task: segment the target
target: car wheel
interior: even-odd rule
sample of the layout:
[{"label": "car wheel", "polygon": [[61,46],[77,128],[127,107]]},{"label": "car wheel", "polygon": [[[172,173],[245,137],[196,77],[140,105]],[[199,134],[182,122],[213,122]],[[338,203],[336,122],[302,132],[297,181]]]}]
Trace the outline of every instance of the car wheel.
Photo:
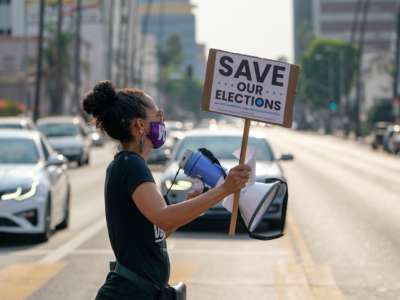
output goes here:
[{"label": "car wheel", "polygon": [[57,226],[57,229],[67,229],[69,225],[70,213],[70,188],[68,187],[67,195],[66,196],[65,209],[64,218],[62,222]]},{"label": "car wheel", "polygon": [[83,156],[78,159],[80,160],[77,160],[77,163],[79,167],[83,166],[85,162],[83,159]]},{"label": "car wheel", "polygon": [[48,197],[47,202],[44,219],[44,232],[37,235],[37,240],[40,242],[44,242],[48,241],[50,237],[52,232],[51,229],[51,208],[50,197]]}]

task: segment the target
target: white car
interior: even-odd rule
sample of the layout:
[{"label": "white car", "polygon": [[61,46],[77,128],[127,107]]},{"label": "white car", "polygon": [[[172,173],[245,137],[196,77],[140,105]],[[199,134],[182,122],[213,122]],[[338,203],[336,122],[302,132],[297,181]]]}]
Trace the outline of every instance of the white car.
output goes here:
[{"label": "white car", "polygon": [[70,162],[76,162],[80,166],[89,164],[90,158],[91,139],[89,135],[89,131],[86,125],[82,119],[78,117],[66,116],[54,116],[39,119],[37,122],[37,127],[46,137],[52,147],[59,153],[65,156]]},{"label": "white car", "polygon": [[61,155],[54,152],[45,139],[38,131],[18,130],[0,130],[0,233],[25,234],[34,234],[42,241],[46,241],[56,227],[62,229],[68,226],[69,219],[70,185],[67,173],[67,160]]},{"label": "white car", "polygon": [[[171,184],[179,167],[179,163],[183,155],[187,149],[194,151],[200,148],[205,148],[211,151],[220,162],[222,166],[228,170],[238,163],[238,159],[235,158],[232,153],[241,147],[242,136],[240,131],[234,129],[228,130],[215,130],[198,129],[186,132],[185,137],[179,141],[174,150],[170,161],[161,177],[161,183],[160,188],[164,196],[170,188],[167,198],[170,203],[178,203],[184,201],[193,184],[192,180],[181,171],[176,179],[176,184]],[[288,153],[277,158],[274,153],[269,143],[266,139],[263,134],[252,133],[249,138],[249,145],[257,149],[256,166],[255,174],[257,182],[265,182],[272,178],[280,179],[286,181],[284,173],[280,163],[283,161],[289,161],[294,159],[293,155]],[[230,214],[220,203],[210,209],[200,217],[200,219],[219,220],[228,220]],[[268,210],[268,218],[280,221],[283,207],[282,203],[273,203]]]}]

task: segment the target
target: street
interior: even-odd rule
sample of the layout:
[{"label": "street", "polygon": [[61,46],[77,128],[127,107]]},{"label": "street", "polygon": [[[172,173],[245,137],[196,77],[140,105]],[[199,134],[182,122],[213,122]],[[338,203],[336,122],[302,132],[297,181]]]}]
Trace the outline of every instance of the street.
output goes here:
[{"label": "street", "polygon": [[[188,288],[188,299],[357,299],[400,299],[400,158],[380,151],[375,152],[367,146],[335,137],[299,132],[274,127],[262,129],[273,148],[277,158],[282,153],[293,153],[295,161],[282,163],[289,184],[289,207],[285,237],[271,241],[250,240],[245,234],[239,234],[234,238],[229,238],[226,231],[211,232],[198,230],[177,232],[167,239],[172,270],[170,283],[184,281]],[[8,236],[0,237],[0,300],[79,300],[94,299],[97,290],[105,280],[109,261],[114,258],[109,244],[104,216],[103,189],[105,169],[117,148],[109,144],[102,148],[93,148],[90,166],[80,168],[72,168],[69,172],[72,188],[71,219],[70,227],[64,231],[57,231],[47,243],[39,244]],[[153,174],[157,181],[161,173],[158,167]]]}]

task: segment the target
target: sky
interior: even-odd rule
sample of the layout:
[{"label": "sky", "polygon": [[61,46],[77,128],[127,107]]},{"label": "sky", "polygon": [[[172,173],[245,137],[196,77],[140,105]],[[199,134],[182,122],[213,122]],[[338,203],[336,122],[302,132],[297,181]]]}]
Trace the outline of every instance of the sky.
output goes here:
[{"label": "sky", "polygon": [[289,60],[289,62],[293,62],[293,25],[292,0],[190,0],[196,6],[194,10],[196,18],[196,29],[197,41],[206,44],[207,49],[214,48],[272,59],[276,59],[281,56],[286,56]]}]

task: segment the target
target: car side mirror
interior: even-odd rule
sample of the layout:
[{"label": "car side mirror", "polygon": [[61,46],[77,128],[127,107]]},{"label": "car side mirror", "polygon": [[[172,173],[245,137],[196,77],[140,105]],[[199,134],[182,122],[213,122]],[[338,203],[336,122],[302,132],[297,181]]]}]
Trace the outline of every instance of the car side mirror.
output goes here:
[{"label": "car side mirror", "polygon": [[281,161],[290,161],[294,160],[294,156],[292,154],[288,153],[284,154],[283,153],[279,159]]},{"label": "car side mirror", "polygon": [[48,158],[47,162],[47,166],[61,166],[67,163],[68,161],[63,155],[56,153],[52,153]]}]

